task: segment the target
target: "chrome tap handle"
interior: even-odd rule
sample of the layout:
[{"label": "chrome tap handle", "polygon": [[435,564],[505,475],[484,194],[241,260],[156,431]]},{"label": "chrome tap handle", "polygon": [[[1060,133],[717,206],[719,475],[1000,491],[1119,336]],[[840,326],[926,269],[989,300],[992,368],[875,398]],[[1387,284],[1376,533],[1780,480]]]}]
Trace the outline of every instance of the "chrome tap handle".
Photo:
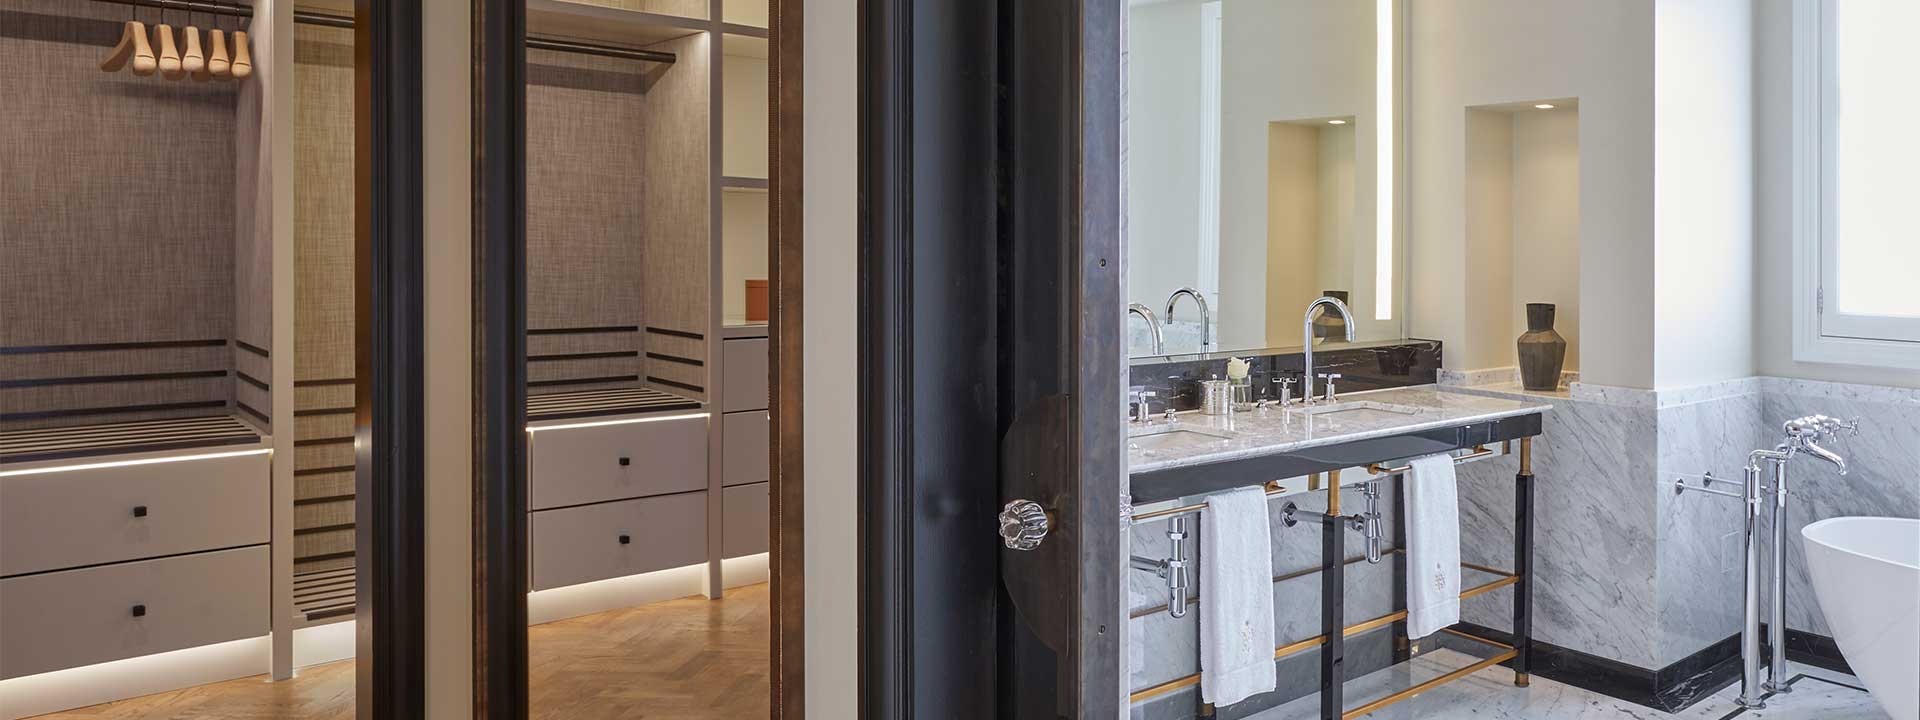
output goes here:
[{"label": "chrome tap handle", "polygon": [[1343,374],[1339,373],[1322,373],[1317,376],[1324,381],[1325,387],[1323,400],[1330,403],[1337,401],[1337,397],[1335,385],[1335,381],[1343,378]]},{"label": "chrome tap handle", "polygon": [[1278,404],[1283,407],[1291,406],[1293,402],[1293,386],[1297,381],[1296,377],[1274,377],[1271,382],[1280,386],[1278,391],[1279,399]]},{"label": "chrome tap handle", "polygon": [[999,515],[999,533],[1005,546],[1011,550],[1030,551],[1040,546],[1050,529],[1051,519],[1048,512],[1038,503],[1030,500],[1017,499],[1006,503]]}]

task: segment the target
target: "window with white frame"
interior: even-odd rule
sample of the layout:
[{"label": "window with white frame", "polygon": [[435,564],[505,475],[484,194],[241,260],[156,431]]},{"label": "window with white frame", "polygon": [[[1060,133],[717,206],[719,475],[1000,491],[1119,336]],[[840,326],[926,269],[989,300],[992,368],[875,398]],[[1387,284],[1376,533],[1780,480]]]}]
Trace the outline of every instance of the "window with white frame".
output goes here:
[{"label": "window with white frame", "polygon": [[1800,0],[1796,3],[1795,98],[1796,289],[1802,303],[1795,310],[1795,352],[1797,359],[1920,368],[1920,226],[1913,208],[1920,203],[1920,128],[1920,96],[1913,92],[1913,72],[1920,67],[1920,46],[1910,35],[1920,24],[1920,3],[1913,0]]}]

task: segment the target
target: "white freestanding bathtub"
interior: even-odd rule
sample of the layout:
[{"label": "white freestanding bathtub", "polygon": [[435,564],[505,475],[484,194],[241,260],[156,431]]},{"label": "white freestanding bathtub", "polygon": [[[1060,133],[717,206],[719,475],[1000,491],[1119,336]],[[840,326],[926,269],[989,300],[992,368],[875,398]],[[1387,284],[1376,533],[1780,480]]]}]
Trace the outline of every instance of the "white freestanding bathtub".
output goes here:
[{"label": "white freestanding bathtub", "polygon": [[1845,658],[1864,685],[1894,720],[1920,720],[1920,519],[1869,517],[1842,517],[1815,522],[1802,529],[1810,575],[1823,613]]}]

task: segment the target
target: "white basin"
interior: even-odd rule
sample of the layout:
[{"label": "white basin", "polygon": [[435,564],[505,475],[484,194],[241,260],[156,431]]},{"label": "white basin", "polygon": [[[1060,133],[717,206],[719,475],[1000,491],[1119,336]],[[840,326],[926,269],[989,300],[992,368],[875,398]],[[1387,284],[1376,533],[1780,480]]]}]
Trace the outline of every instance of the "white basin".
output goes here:
[{"label": "white basin", "polygon": [[1227,436],[1208,433],[1182,428],[1167,428],[1138,433],[1129,436],[1128,441],[1130,450],[1150,451],[1204,445],[1227,440]]}]

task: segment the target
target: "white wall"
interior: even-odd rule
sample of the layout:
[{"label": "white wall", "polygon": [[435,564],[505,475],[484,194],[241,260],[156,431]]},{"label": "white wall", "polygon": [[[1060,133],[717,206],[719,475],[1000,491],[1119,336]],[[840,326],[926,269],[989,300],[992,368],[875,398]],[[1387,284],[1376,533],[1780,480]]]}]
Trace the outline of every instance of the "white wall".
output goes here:
[{"label": "white wall", "polygon": [[[1579,126],[1580,306],[1591,309],[1581,319],[1583,380],[1605,385],[1654,386],[1654,191],[1654,17],[1652,0],[1422,0],[1408,4],[1410,39],[1408,157],[1410,177],[1408,266],[1410,275],[1409,334],[1463,345],[1469,337],[1469,317],[1491,310],[1468,304],[1468,239],[1464,198],[1466,107],[1553,98],[1578,98],[1582,117]],[[1446,362],[1452,369],[1476,369],[1459,365],[1450,351]]]},{"label": "white wall", "polygon": [[1754,0],[1754,94],[1754,228],[1756,241],[1753,294],[1754,322],[1754,355],[1759,375],[1920,388],[1920,371],[1797,362],[1792,355],[1791,299],[1792,275],[1792,69],[1791,0]]},{"label": "white wall", "polygon": [[1656,315],[1655,387],[1680,387],[1753,375],[1753,153],[1752,12],[1750,0],[1662,0],[1655,5],[1655,122],[1654,215]]},{"label": "white wall", "polygon": [[812,2],[805,7],[803,154],[804,158],[803,282],[808,291],[803,311],[803,389],[805,516],[805,697],[808,718],[857,718],[856,471],[855,399],[857,270],[857,35],[855,2]]},{"label": "white wall", "polygon": [[1129,108],[1129,136],[1138,140],[1129,146],[1127,178],[1130,201],[1127,206],[1129,247],[1128,297],[1161,313],[1167,298],[1181,286],[1199,286],[1198,236],[1201,177],[1201,3],[1197,0],[1183,0],[1134,7],[1130,10],[1128,32],[1129,53],[1128,96],[1153,100]]}]

